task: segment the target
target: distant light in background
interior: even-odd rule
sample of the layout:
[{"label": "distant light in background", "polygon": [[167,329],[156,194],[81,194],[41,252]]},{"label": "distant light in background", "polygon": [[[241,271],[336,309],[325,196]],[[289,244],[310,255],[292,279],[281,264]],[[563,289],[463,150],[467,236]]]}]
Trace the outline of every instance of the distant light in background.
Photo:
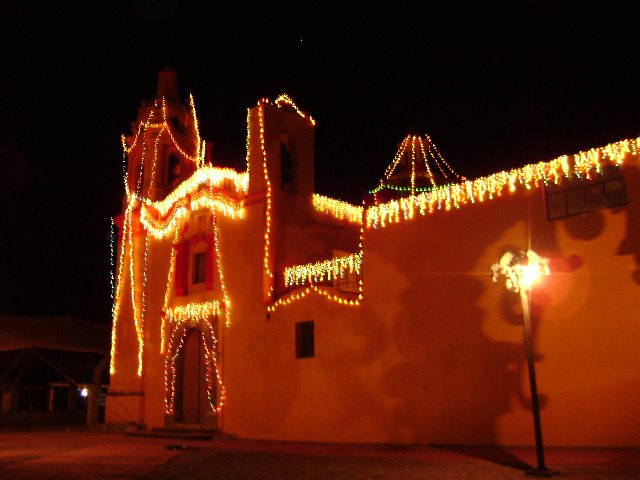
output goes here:
[{"label": "distant light in background", "polygon": [[178,4],[178,0],[134,0],[133,3],[137,11],[144,17],[151,20],[163,20],[172,16],[176,11]]}]

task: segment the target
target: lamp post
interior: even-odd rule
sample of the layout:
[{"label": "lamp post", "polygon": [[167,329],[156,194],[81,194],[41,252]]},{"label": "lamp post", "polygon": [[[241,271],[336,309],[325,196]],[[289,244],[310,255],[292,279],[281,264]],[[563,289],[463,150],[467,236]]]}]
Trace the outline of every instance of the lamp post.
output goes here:
[{"label": "lamp post", "polygon": [[525,346],[527,358],[528,370],[534,423],[537,457],[537,469],[527,473],[536,476],[551,476],[552,472],[547,469],[545,461],[537,386],[531,334],[530,323],[530,293],[533,286],[541,277],[549,274],[548,260],[540,257],[532,250],[517,253],[506,252],[498,262],[490,267],[493,273],[493,281],[496,282],[500,276],[504,276],[507,289],[520,294],[523,316]]}]

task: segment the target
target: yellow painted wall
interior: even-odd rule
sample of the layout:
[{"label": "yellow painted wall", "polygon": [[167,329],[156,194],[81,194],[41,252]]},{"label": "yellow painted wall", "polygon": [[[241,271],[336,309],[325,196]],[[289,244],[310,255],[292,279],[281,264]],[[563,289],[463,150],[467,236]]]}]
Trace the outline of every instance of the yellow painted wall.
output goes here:
[{"label": "yellow painted wall", "polygon": [[[489,268],[508,249],[533,249],[550,260],[552,274],[533,294],[533,332],[545,444],[552,446],[640,446],[640,273],[640,175],[636,158],[628,157],[624,169],[629,205],[555,221],[547,221],[542,190],[534,189],[448,211],[440,211],[375,230],[364,231],[364,300],[359,307],[343,306],[314,294],[268,314],[263,299],[264,288],[271,280],[264,275],[265,188],[256,107],[250,111],[250,201],[243,219],[218,218],[224,275],[231,303],[231,326],[219,332],[224,352],[221,362],[227,395],[221,422],[223,430],[243,438],[357,442],[410,442],[415,443],[533,445],[533,434],[519,297],[506,289],[502,280],[493,284]],[[358,228],[317,223],[307,194],[295,196],[281,193],[276,182],[281,133],[302,135],[301,144],[312,149],[312,129],[302,127],[296,115],[267,106],[265,141],[273,196],[271,268],[277,272],[289,264],[329,258],[333,248],[356,252]],[[111,382],[111,391],[145,390],[144,402],[132,397],[108,397],[107,422],[135,421],[151,427],[164,425],[164,361],[158,350],[160,314],[170,253],[166,241],[152,241],[145,329],[145,369],[142,388],[135,374],[136,337],[126,292],[118,330],[117,371]],[[315,321],[315,357],[295,359],[295,322]]]},{"label": "yellow painted wall", "polygon": [[[144,405],[144,399],[140,392],[144,392],[143,380],[137,375],[138,355],[138,338],[133,315],[130,281],[130,255],[128,252],[122,265],[122,276],[121,299],[118,318],[115,326],[116,344],[115,358],[112,359],[113,370],[110,376],[110,384],[106,403],[105,422],[114,424],[143,423],[144,419],[143,411]],[[144,257],[144,239],[141,247],[141,242],[135,241],[132,248],[134,263],[134,275],[137,278],[142,276],[138,267],[142,264]],[[120,251],[121,238],[118,243],[118,253]],[[136,294],[136,301],[141,297]]]},{"label": "yellow painted wall", "polygon": [[[544,437],[548,446],[628,446],[640,444],[640,418],[636,406],[640,404],[640,352],[640,288],[637,275],[640,244],[636,224],[640,186],[637,167],[625,167],[629,205],[618,209],[607,209],[561,220],[547,221],[542,191],[537,189],[446,212],[438,212],[382,229],[365,231],[364,302],[360,307],[344,307],[313,295],[271,313],[268,320],[259,306],[247,325],[232,327],[228,340],[234,344],[226,353],[227,373],[240,372],[230,388],[230,406],[225,412],[225,429],[242,437],[330,441],[532,445],[534,439],[519,296],[506,290],[503,280],[493,284],[489,268],[509,248],[532,248],[551,260],[552,275],[533,294],[533,328]],[[306,320],[315,321],[316,357],[295,360],[294,324]]]}]

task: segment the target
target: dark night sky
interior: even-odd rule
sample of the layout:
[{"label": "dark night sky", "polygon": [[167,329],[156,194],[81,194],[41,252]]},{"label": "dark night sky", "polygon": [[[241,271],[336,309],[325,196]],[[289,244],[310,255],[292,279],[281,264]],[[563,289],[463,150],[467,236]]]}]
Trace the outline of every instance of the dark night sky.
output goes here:
[{"label": "dark night sky", "polygon": [[247,109],[262,97],[288,92],[300,107],[316,119],[316,191],[354,201],[375,184],[394,155],[396,145],[409,130],[428,132],[450,164],[460,173],[471,178],[640,134],[637,21],[624,2],[511,1],[507,2],[385,2],[386,7],[319,2],[305,8],[268,1],[255,8],[247,2],[191,2],[175,0],[140,0],[121,2],[88,2],[66,6],[60,2],[3,2],[0,11],[0,181],[2,249],[0,260],[0,313],[34,315],[70,313],[108,322],[110,313],[109,218],[118,212],[122,196],[120,133],[128,133],[141,99],[154,97],[157,73],[169,60],[178,73],[182,98],[193,92],[203,136],[214,143],[214,162],[243,169]]}]

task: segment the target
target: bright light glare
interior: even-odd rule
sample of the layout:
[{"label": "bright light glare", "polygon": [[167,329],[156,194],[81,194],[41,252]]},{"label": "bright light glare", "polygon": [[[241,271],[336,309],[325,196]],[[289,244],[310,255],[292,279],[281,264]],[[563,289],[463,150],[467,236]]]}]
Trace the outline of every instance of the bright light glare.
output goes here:
[{"label": "bright light glare", "polygon": [[83,397],[87,397],[88,395],[88,389],[85,387],[80,390],[80,395]]},{"label": "bright light glare", "polygon": [[541,272],[540,265],[536,263],[522,266],[520,274],[520,287],[526,290],[530,290],[533,285],[539,280],[541,276]]},{"label": "bright light glare", "polygon": [[525,252],[521,252],[517,253],[507,252],[501,258],[499,263],[495,264],[490,267],[493,272],[493,281],[496,282],[499,276],[505,276],[507,289],[515,292],[531,290],[534,284],[538,282],[542,276],[546,276],[550,273],[547,259],[539,257],[532,249]]}]

